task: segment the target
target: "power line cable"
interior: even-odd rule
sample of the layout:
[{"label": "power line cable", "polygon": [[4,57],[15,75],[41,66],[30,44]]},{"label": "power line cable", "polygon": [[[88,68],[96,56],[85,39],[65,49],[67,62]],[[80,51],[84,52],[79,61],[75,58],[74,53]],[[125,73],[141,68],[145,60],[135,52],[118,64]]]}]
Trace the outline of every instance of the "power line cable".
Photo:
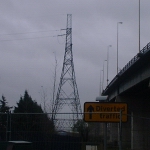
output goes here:
[{"label": "power line cable", "polygon": [[37,33],[44,32],[57,31],[61,31],[59,30],[49,30],[47,31],[38,31],[30,32],[18,33],[5,33],[7,34],[3,33],[5,34],[0,34],[1,35],[17,35],[24,34]]},{"label": "power line cable", "polygon": [[56,37],[58,36],[56,35],[54,36],[47,36],[39,37],[27,38],[16,39],[6,40],[0,40],[0,42],[15,41],[20,40],[22,40],[35,39],[46,38],[53,37],[51,38]]}]

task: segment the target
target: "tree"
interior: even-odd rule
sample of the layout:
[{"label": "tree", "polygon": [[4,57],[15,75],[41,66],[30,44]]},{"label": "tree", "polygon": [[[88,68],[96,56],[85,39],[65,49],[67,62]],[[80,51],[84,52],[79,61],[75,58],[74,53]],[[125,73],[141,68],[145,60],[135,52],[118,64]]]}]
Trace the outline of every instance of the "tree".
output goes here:
[{"label": "tree", "polygon": [[15,113],[43,113],[43,111],[40,105],[37,104],[37,102],[32,100],[31,95],[30,97],[27,91],[25,91],[24,96],[25,97],[20,97],[20,99],[18,103],[17,102],[17,107],[15,107],[14,112]]},{"label": "tree", "polygon": [[17,105],[14,110],[14,114],[12,116],[12,128],[13,132],[12,139],[15,140],[21,140],[38,141],[42,141],[47,137],[54,132],[54,125],[52,121],[50,119],[47,114],[44,113],[40,105],[38,105],[36,101],[32,100],[31,95],[30,97],[27,91],[25,91],[24,96],[20,98],[19,103],[18,101]]},{"label": "tree", "polygon": [[10,107],[6,104],[8,103],[3,95],[2,94],[2,99],[0,101],[0,112],[3,113],[8,113],[12,107]]},{"label": "tree", "polygon": [[6,140],[7,135],[6,137],[7,132],[8,122],[8,114],[10,110],[12,107],[9,107],[7,104],[9,103],[5,100],[7,99],[2,95],[2,99],[0,101],[0,140],[4,141],[5,140]]},{"label": "tree", "polygon": [[79,120],[74,124],[73,128],[73,132],[74,131],[80,132],[79,133],[82,138],[82,141],[85,142],[88,140],[89,128],[87,122],[86,124],[83,120]]}]

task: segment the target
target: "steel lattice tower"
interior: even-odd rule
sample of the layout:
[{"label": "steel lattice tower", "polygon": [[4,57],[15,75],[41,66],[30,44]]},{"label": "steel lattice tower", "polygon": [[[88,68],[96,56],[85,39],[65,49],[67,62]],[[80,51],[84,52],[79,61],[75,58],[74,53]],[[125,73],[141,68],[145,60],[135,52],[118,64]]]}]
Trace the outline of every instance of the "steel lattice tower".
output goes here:
[{"label": "steel lattice tower", "polygon": [[[67,127],[68,128],[72,127],[73,123],[79,119],[83,118],[82,117],[81,113],[82,113],[80,102],[77,85],[76,82],[74,67],[73,59],[72,46],[72,15],[68,13],[67,18],[66,39],[65,50],[63,65],[60,81],[56,97],[54,104],[53,111],[53,119],[55,123],[59,129],[63,129]],[[61,112],[66,113],[71,113],[71,115],[69,119],[67,119],[62,116],[61,117],[59,116]]]}]

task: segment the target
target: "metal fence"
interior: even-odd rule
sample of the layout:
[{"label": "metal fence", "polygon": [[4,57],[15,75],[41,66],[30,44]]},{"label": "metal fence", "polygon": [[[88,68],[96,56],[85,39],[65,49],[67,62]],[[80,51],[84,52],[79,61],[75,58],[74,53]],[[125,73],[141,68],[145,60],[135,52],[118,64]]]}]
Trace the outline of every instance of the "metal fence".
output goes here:
[{"label": "metal fence", "polygon": [[[33,150],[103,150],[104,146],[105,136],[105,123],[94,122],[86,123],[82,120],[74,120],[74,124],[69,124],[70,126],[68,129],[68,123],[66,124],[69,120],[71,114],[60,114],[60,120],[59,124],[55,125],[55,121],[51,119],[51,113],[43,114],[20,114],[10,113],[6,114],[2,113],[0,115],[0,150],[3,142],[10,141],[29,141],[33,143]],[[142,150],[150,149],[150,131],[149,127],[150,123],[150,118],[142,116],[138,116],[134,114],[128,114],[128,121],[120,126],[120,123],[107,123],[107,149],[114,150],[118,150],[120,149],[119,145],[120,141],[122,145],[122,150],[129,149],[133,149],[138,146]],[[60,123],[61,125],[59,129]],[[121,126],[121,131],[120,129]]]}]

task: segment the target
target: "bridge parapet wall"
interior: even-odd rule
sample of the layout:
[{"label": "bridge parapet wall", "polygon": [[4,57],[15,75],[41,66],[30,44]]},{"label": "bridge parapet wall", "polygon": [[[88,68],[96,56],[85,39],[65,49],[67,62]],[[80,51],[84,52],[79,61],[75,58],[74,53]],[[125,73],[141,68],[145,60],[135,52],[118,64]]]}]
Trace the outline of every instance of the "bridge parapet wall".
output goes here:
[{"label": "bridge parapet wall", "polygon": [[114,98],[118,95],[132,87],[145,80],[150,78],[150,61],[149,63],[150,55],[150,43],[148,43],[135,57],[128,62],[125,66],[114,78],[109,84],[103,92],[102,95],[109,95],[109,98],[110,100]]}]

